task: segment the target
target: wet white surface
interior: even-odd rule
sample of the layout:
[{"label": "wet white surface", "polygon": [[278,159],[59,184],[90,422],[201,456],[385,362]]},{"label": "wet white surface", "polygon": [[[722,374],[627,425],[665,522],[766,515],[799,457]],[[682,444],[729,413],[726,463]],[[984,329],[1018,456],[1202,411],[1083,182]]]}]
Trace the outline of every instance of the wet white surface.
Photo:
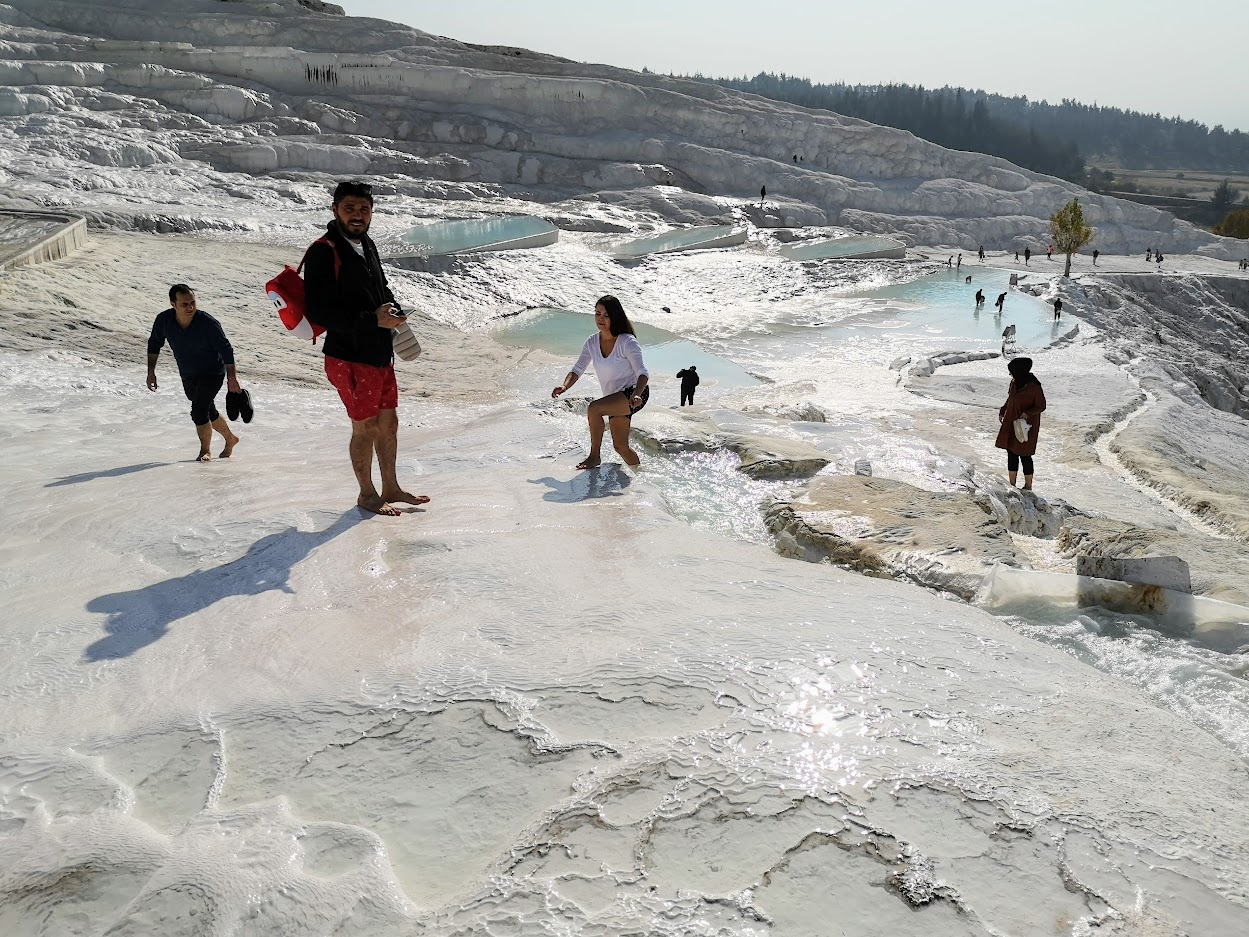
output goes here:
[{"label": "wet white surface", "polygon": [[[254,385],[258,414],[232,462],[181,462],[185,415],[172,391],[149,397],[124,374],[55,354],[3,358],[7,459],[2,492],[7,625],[0,661],[5,727],[0,742],[0,919],[6,933],[113,933],[182,932],[409,933],[418,926],[475,932],[640,929],[655,933],[825,933],[830,913],[855,933],[986,934],[1138,918],[1230,935],[1244,911],[1244,740],[1143,683],[1138,692],[970,607],[912,588],[782,559],[735,527],[753,500],[708,497],[727,467],[657,459],[635,477],[618,466],[573,473],[580,419],[519,404],[448,414],[434,404],[404,406],[401,470],[434,500],[426,511],[391,520],[361,519],[352,508],[339,403],[328,392]],[[1207,661],[1201,693],[1232,699]]]}]

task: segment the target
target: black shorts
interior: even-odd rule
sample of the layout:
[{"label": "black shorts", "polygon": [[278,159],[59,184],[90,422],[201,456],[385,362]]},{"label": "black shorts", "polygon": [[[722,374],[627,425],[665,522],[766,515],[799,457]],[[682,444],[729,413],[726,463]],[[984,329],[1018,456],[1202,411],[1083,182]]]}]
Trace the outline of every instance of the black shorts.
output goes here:
[{"label": "black shorts", "polygon": [[224,373],[216,374],[189,376],[181,376],[185,395],[192,405],[190,414],[194,425],[199,426],[216,421],[220,415],[215,406],[215,397],[219,392],[226,376]]},{"label": "black shorts", "polygon": [[630,418],[639,411],[644,408],[649,399],[650,393],[649,385],[643,389],[641,396],[641,403],[635,407],[631,404],[631,399],[635,391],[636,385],[632,385],[625,388],[621,391],[630,402],[630,410],[628,417]]}]

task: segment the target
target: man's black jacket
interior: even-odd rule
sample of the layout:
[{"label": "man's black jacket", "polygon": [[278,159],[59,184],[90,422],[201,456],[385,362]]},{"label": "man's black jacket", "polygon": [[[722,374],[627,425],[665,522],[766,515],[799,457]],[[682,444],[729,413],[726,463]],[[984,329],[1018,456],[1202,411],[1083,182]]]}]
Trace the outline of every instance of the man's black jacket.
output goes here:
[{"label": "man's black jacket", "polygon": [[[394,297],[388,286],[375,245],[367,235],[362,239],[365,257],[361,257],[339,230],[336,222],[330,222],[325,238],[333,244],[313,243],[307,252],[304,271],[306,314],[311,322],[326,329],[322,352],[328,357],[384,368],[393,360],[392,332],[377,325],[376,310],[385,303],[394,302]],[[335,277],[335,250],[341,267]]]}]

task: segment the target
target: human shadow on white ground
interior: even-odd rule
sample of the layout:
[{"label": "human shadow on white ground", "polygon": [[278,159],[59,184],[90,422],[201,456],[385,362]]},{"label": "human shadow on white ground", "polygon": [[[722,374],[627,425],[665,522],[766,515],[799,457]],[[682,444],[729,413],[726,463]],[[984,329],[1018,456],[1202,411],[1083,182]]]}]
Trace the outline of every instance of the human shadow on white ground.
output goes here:
[{"label": "human shadow on white ground", "polygon": [[127,657],[164,636],[172,624],[231,596],[252,596],[275,590],[294,594],[288,582],[292,569],[315,549],[362,521],[365,516],[358,508],[352,508],[324,530],[301,531],[293,527],[268,535],[253,543],[244,556],[220,566],[191,573],[130,591],[108,594],[91,600],[86,607],[89,612],[107,614],[106,636],[84,649],[84,660],[91,662]]},{"label": "human shadow on white ground", "polygon": [[631,476],[618,464],[610,463],[586,470],[569,480],[565,480],[548,477],[530,480],[531,484],[544,484],[551,490],[543,495],[543,500],[550,502],[565,503],[574,503],[606,497],[622,495],[632,482]]},{"label": "human shadow on white ground", "polygon": [[56,487],[77,484],[102,478],[115,477],[134,473],[171,464],[166,462],[147,462],[132,465],[66,476],[46,484],[45,487]]}]

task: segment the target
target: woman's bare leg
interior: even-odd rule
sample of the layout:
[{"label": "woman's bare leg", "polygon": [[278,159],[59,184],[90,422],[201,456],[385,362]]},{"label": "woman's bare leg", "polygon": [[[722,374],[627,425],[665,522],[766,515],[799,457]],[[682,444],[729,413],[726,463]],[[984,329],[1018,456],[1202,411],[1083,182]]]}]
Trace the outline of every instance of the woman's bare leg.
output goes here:
[{"label": "woman's bare leg", "polygon": [[629,416],[629,402],[622,391],[591,402],[587,412],[590,435],[590,455],[577,465],[577,469],[588,469],[598,466],[601,462],[601,446],[605,430],[604,419],[613,416]]},{"label": "woman's bare leg", "polygon": [[640,464],[640,456],[629,446],[629,438],[631,427],[631,417],[613,417],[609,422],[614,448],[628,466],[634,467]]}]

